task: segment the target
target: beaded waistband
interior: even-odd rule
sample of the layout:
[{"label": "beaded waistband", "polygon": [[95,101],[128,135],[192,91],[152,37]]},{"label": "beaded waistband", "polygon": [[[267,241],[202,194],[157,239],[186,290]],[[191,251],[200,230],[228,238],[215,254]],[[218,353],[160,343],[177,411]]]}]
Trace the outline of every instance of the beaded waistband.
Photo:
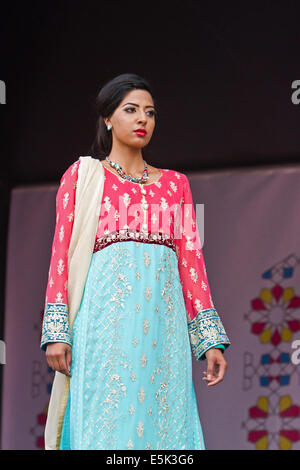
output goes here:
[{"label": "beaded waistband", "polygon": [[178,258],[178,251],[174,241],[170,236],[161,232],[155,232],[149,233],[141,232],[136,230],[128,229],[122,229],[110,233],[96,239],[94,247],[94,253],[113,243],[123,241],[136,241],[146,243],[158,244],[167,246],[175,252]]}]

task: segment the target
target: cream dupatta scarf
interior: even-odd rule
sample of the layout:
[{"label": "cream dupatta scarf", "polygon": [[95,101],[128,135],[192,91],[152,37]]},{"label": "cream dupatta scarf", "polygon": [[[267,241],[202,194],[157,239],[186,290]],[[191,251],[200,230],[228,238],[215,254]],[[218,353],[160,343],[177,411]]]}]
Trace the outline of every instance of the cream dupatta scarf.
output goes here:
[{"label": "cream dupatta scarf", "polygon": [[[72,326],[80,306],[81,301],[94,247],[99,219],[104,185],[104,170],[102,165],[99,160],[88,156],[84,157],[80,157],[80,161],[76,191],[76,195],[74,220],[68,255],[68,301],[69,323],[70,332],[72,335]],[[70,384],[70,379],[65,375],[56,371],[53,383],[49,405],[45,430],[45,450],[58,450],[60,443],[64,416],[67,402]]]}]

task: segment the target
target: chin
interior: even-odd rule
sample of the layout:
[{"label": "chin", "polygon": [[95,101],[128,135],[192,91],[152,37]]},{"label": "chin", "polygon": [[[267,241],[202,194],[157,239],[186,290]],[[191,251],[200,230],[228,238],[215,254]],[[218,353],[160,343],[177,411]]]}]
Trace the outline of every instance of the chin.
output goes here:
[{"label": "chin", "polygon": [[136,142],[129,144],[134,148],[142,148],[148,145],[148,142]]}]

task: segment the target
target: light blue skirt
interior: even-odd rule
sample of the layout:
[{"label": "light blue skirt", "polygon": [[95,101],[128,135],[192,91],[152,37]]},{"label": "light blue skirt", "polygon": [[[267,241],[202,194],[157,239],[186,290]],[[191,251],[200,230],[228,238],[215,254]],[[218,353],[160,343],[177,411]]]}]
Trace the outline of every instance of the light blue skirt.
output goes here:
[{"label": "light blue skirt", "polygon": [[192,358],[188,332],[186,310],[179,275],[177,258],[173,249],[161,244],[130,241],[112,243],[93,255],[80,308],[74,322],[70,390],[64,419],[60,450],[166,450],[173,449],[200,450],[205,448],[192,377]]}]

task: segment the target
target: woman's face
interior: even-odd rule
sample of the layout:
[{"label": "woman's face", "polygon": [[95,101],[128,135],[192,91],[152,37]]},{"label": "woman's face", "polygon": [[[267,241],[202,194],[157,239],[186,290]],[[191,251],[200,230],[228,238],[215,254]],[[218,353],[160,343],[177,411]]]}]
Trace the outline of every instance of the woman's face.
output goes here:
[{"label": "woman's face", "polygon": [[[106,126],[110,123],[112,127],[111,130],[114,144],[117,141],[130,147],[141,148],[148,144],[152,136],[155,125],[155,110],[153,101],[151,95],[148,91],[139,89],[130,91],[124,98],[118,107],[110,118],[105,120]],[[139,135],[134,132],[138,129],[144,129],[147,133],[144,135]]]}]

